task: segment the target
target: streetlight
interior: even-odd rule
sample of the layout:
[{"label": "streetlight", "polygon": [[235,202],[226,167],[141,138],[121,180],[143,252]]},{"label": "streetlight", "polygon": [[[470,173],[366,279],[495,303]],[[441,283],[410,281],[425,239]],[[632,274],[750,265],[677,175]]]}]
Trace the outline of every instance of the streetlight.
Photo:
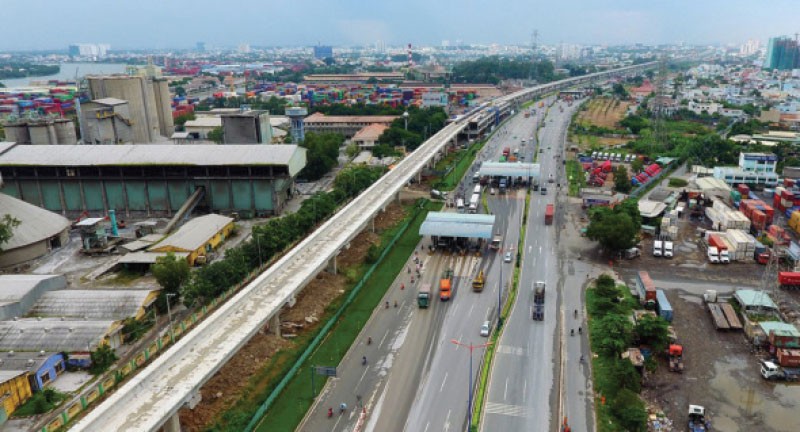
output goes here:
[{"label": "streetlight", "polygon": [[407,128],[409,115],[408,111],[404,111],[403,116],[405,125],[405,129],[407,132]]},{"label": "streetlight", "polygon": [[458,346],[462,346],[468,348],[470,353],[469,360],[469,377],[468,400],[468,430],[471,426],[472,420],[472,396],[473,392],[472,375],[472,362],[473,364],[472,356],[473,352],[475,348],[484,348],[492,344],[488,342],[484,344],[475,345],[471,344],[464,344],[459,341],[453,338],[450,342]]},{"label": "streetlight", "polygon": [[168,312],[168,315],[170,331],[171,338],[174,342],[174,330],[172,325],[172,321],[170,303],[170,297],[177,296],[177,294],[175,293],[167,293],[166,296],[166,300]]}]

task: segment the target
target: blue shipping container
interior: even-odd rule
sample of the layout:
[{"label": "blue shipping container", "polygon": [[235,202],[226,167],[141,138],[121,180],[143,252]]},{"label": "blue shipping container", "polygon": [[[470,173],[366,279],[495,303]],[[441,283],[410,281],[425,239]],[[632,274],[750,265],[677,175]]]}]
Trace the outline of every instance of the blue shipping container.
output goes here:
[{"label": "blue shipping container", "polygon": [[656,292],[657,308],[658,312],[661,317],[669,322],[671,322],[673,318],[673,310],[663,290],[657,289]]}]

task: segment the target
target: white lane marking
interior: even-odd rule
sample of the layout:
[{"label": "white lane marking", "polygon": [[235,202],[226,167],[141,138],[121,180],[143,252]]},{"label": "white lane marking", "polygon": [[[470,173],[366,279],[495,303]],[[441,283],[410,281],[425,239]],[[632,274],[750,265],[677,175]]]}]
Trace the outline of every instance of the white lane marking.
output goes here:
[{"label": "white lane marking", "polygon": [[532,246],[529,245],[528,248],[528,249],[529,254],[532,250]]},{"label": "white lane marking", "polygon": [[446,382],[448,376],[448,372],[445,372],[445,375],[442,381],[442,383],[440,387],[440,392],[442,392]]},{"label": "white lane marking", "polygon": [[473,303],[470,308],[468,315],[469,316],[471,316],[472,313],[474,308],[474,303]]},{"label": "white lane marking", "polygon": [[364,370],[358,382],[356,387],[359,387],[370,367],[366,366],[365,365]]},{"label": "white lane marking", "polygon": [[503,399],[506,400],[507,400],[508,382],[508,377],[506,377],[505,384],[504,394]]},{"label": "white lane marking", "polygon": [[488,413],[505,415],[519,417],[528,417],[528,408],[524,406],[512,405],[505,404],[499,403],[487,402],[485,412]]},{"label": "white lane marking", "polygon": [[523,403],[527,402],[526,401],[527,383],[527,379],[524,379],[523,391],[522,398]]},{"label": "white lane marking", "polygon": [[542,252],[542,246],[539,246],[539,254],[543,253]]},{"label": "white lane marking", "polygon": [[426,424],[426,428],[425,426],[424,432],[427,432],[430,426],[430,422],[429,422],[427,423]]},{"label": "white lane marking", "polygon": [[444,426],[444,431],[448,431],[450,426],[449,417],[450,419],[451,410],[448,410],[448,415],[447,413],[446,420]]},{"label": "white lane marking", "polygon": [[382,347],[384,343],[385,342],[387,337],[388,337],[389,331],[387,330],[381,340],[379,347]]}]

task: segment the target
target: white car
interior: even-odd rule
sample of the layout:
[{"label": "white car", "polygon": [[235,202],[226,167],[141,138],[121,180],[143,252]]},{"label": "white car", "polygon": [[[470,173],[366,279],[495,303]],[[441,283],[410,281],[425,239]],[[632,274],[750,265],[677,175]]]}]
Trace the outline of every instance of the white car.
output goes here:
[{"label": "white car", "polygon": [[488,337],[490,333],[490,321],[486,320],[481,327],[480,332],[480,336],[484,337]]}]

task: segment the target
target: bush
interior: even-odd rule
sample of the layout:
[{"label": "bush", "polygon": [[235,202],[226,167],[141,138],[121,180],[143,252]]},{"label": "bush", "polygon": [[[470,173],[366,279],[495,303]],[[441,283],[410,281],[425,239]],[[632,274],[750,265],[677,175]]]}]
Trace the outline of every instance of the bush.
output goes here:
[{"label": "bush", "polygon": [[688,181],[685,180],[680,178],[671,177],[670,179],[669,177],[669,186],[672,187],[684,187],[688,185]]},{"label": "bush", "polygon": [[373,264],[377,261],[382,251],[379,246],[375,244],[371,244],[367,252],[365,259],[368,264]]}]

